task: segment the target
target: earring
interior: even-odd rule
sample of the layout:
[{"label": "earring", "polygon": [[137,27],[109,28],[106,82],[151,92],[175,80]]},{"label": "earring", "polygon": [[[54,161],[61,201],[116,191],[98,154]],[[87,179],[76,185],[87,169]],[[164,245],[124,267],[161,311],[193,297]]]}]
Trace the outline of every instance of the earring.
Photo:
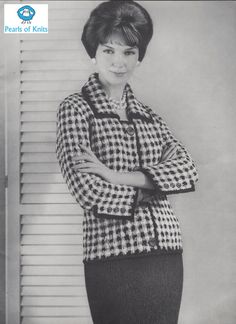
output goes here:
[{"label": "earring", "polygon": [[140,65],[140,61],[137,61],[136,65],[139,66]]},{"label": "earring", "polygon": [[91,60],[93,64],[96,64],[96,60],[97,59],[93,58]]}]

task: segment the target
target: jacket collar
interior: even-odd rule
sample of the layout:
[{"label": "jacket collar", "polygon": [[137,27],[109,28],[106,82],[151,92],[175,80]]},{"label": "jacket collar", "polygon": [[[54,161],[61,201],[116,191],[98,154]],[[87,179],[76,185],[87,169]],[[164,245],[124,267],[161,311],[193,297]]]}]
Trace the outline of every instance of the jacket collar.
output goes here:
[{"label": "jacket collar", "polygon": [[[84,85],[82,89],[82,93],[85,98],[90,106],[93,110],[95,115],[100,118],[105,118],[107,117],[112,118],[116,118],[120,119],[119,115],[117,114],[115,109],[111,106],[110,106],[108,98],[104,90],[100,81],[97,73],[93,73],[89,78],[85,85]],[[133,119],[137,118],[152,122],[153,120],[151,113],[149,108],[145,106],[135,98],[132,90],[128,82],[125,87],[126,96],[127,104],[127,114],[129,119]]]}]

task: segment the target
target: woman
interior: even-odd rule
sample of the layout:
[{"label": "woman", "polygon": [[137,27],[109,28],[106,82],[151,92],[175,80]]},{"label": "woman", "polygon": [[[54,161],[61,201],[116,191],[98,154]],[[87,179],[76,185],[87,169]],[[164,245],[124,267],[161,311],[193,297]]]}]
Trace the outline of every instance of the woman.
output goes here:
[{"label": "woman", "polygon": [[82,41],[88,54],[96,66],[97,72],[91,75],[81,91],[68,96],[61,104],[58,111],[57,146],[57,155],[62,172],[70,190],[76,200],[84,209],[83,235],[85,277],[88,299],[94,324],[177,324],[180,306],[183,280],[182,243],[178,220],[173,213],[167,198],[167,194],[192,191],[197,180],[197,174],[193,161],[185,149],[173,136],[166,124],[154,111],[137,100],[127,82],[135,69],[143,59],[153,31],[152,21],[146,10],[140,5],[131,1],[114,1],[100,3],[92,12],[83,30]]}]

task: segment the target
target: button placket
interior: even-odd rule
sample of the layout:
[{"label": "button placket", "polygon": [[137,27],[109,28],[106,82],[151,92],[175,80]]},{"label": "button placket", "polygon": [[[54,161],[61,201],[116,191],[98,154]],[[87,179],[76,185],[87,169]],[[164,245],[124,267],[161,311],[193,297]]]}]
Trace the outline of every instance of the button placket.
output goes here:
[{"label": "button placket", "polygon": [[152,210],[149,204],[147,206],[150,213],[154,229],[154,233],[155,237],[151,237],[148,242],[148,243],[151,247],[155,247],[158,246],[159,242],[158,235],[159,237],[156,221],[155,223],[155,218],[153,214]]},{"label": "button placket", "polygon": [[151,247],[155,247],[157,244],[156,238],[150,238],[149,243],[149,244]]},{"label": "button placket", "polygon": [[134,128],[132,127],[134,126],[129,125],[126,129],[126,133],[131,136],[133,136],[135,132]]}]

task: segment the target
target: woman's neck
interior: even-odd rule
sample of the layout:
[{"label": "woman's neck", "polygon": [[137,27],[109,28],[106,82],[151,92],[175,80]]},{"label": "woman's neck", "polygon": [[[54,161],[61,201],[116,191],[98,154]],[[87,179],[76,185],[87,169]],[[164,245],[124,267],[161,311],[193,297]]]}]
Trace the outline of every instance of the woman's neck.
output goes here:
[{"label": "woman's neck", "polygon": [[101,82],[108,97],[112,98],[118,101],[121,100],[123,93],[125,85],[126,84],[112,85],[110,84],[101,78],[100,77],[100,82]]}]

